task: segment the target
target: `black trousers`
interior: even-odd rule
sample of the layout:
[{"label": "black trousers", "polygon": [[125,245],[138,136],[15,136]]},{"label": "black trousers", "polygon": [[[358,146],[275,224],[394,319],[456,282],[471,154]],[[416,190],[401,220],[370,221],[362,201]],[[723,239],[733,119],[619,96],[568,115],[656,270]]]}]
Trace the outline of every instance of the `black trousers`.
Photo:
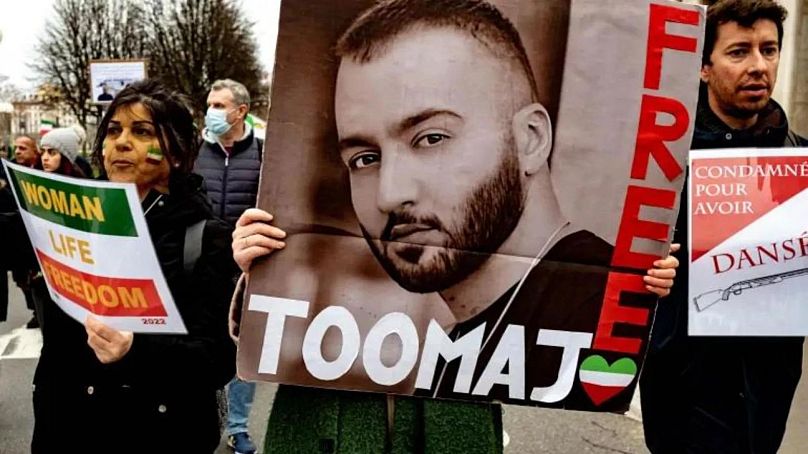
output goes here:
[{"label": "black trousers", "polygon": [[33,402],[35,421],[31,449],[32,454],[69,453],[163,454],[190,453],[198,454],[213,453],[219,443],[220,435],[218,427],[217,403],[214,390],[194,398],[155,399],[148,394],[138,393],[131,389],[95,386],[92,394],[88,394],[86,387],[52,383],[48,384],[37,384],[34,389]]},{"label": "black trousers", "polygon": [[27,308],[33,311],[35,310],[35,306],[30,286],[28,286],[28,274],[29,270],[23,269],[12,269],[12,275],[14,280],[18,285],[20,289],[23,293]]},{"label": "black trousers", "polygon": [[0,268],[0,322],[4,322],[7,320],[9,296],[8,291],[8,279],[7,270]]},{"label": "black trousers", "polygon": [[647,447],[653,454],[680,453],[738,453],[775,454],[782,441],[792,401],[801,373],[804,338],[687,338],[674,347],[649,352],[640,379],[643,422]]}]

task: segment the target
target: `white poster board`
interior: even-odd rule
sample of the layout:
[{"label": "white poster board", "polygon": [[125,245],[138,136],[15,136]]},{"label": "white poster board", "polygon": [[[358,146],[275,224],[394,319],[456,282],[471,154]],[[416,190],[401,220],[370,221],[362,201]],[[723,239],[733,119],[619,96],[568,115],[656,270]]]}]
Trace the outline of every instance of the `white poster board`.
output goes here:
[{"label": "white poster board", "polygon": [[115,329],[144,333],[188,333],[175,305],[159,264],[134,185],[71,178],[29,169],[3,160],[26,229],[53,301],[70,316],[83,323],[89,314]]},{"label": "white poster board", "polygon": [[121,60],[119,61],[91,61],[90,66],[91,94],[93,103],[108,103],[112,101],[117,94],[125,87],[134,82],[145,79],[147,75],[146,67],[147,65],[145,60]]},{"label": "white poster board", "polygon": [[808,336],[808,307],[805,303],[808,278],[808,148],[786,149],[742,149],[692,150],[690,157],[689,223],[690,228],[689,335],[754,336]]}]

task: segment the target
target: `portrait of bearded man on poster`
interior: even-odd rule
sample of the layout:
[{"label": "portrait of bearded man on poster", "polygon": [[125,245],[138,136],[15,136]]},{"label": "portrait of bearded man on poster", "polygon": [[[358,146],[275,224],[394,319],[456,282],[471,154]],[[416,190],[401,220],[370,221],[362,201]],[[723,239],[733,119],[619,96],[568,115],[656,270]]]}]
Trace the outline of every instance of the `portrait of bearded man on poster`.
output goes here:
[{"label": "portrait of bearded man on poster", "polygon": [[[631,365],[606,379],[617,382],[599,397],[631,390],[643,350],[612,355],[592,347],[601,319],[614,249],[614,237],[626,188],[636,123],[594,123],[584,129],[566,122],[564,153],[576,155],[560,162],[575,169],[582,159],[602,160],[592,178],[599,190],[585,195],[605,202],[587,215],[602,221],[593,230],[570,221],[550,166],[559,159],[557,116],[559,111],[570,18],[569,0],[539,2],[504,0],[344,0],[340,5],[283,3],[269,136],[258,206],[272,213],[277,226],[290,234],[286,247],[252,271],[239,345],[239,371],[246,378],[293,384],[581,409],[626,410],[631,393],[623,392],[621,399],[599,398],[577,385],[582,359]],[[613,303],[635,308],[644,317],[628,323],[607,322],[610,334],[642,344],[647,337],[655,297],[642,282],[646,269],[621,269],[640,284],[611,298]],[[623,155],[606,157],[600,144],[577,150],[569,132],[602,132],[611,128],[627,134],[611,144]],[[372,335],[390,316],[402,322],[398,335]],[[617,85],[613,91],[639,103],[639,89]],[[565,105],[587,108],[574,92]],[[666,240],[656,237],[650,249],[658,255]],[[588,5],[584,12],[598,17],[603,11]],[[647,4],[631,14],[647,18]],[[634,30],[618,40],[636,39]]]},{"label": "portrait of bearded man on poster", "polygon": [[[552,386],[554,377],[533,377],[561,359],[559,349],[534,345],[538,328],[595,332],[612,246],[588,231],[574,229],[562,214],[551,183],[549,161],[553,147],[551,117],[538,99],[536,84],[523,44],[514,26],[490,3],[473,0],[403,0],[382,2],[361,15],[341,37],[336,48],[340,61],[335,92],[335,114],[341,159],[349,171],[352,204],[370,249],[388,274],[405,290],[421,293],[438,292],[457,320],[450,336],[455,339],[481,327],[484,342],[478,364],[485,365],[508,324],[525,325],[527,384]],[[438,395],[451,395],[454,371],[446,370],[449,375],[436,373]]]}]

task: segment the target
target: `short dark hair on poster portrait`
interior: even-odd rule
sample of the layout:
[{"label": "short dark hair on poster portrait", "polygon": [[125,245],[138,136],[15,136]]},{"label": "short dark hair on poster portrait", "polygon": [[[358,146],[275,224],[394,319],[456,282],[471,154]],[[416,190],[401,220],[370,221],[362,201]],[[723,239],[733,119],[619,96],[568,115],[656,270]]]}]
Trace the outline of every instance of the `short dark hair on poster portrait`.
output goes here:
[{"label": "short dark hair on poster portrait", "polygon": [[533,100],[538,100],[535,80],[526,51],[518,32],[512,23],[491,3],[481,0],[382,0],[360,15],[338,40],[336,47],[337,56],[341,58],[348,57],[363,64],[376,58],[393,39],[416,26],[437,27],[452,27],[467,33],[498,57],[512,61],[525,76],[529,83]]},{"label": "short dark hair on poster portrait", "polygon": [[719,26],[731,22],[735,22],[742,27],[749,28],[758,20],[763,19],[771,20],[776,25],[778,32],[778,47],[782,47],[783,35],[783,23],[787,16],[787,10],[774,0],[719,0],[711,4],[708,9],[707,15],[702,65],[712,64],[710,58],[716,41]]}]

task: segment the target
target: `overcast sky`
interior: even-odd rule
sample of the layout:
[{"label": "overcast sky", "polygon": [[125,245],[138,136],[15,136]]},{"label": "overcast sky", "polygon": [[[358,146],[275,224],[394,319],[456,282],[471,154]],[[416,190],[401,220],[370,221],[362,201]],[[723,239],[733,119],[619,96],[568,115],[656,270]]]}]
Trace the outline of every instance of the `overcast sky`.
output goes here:
[{"label": "overcast sky", "polygon": [[[0,75],[7,76],[12,83],[26,90],[33,89],[32,75],[26,64],[36,57],[34,49],[38,38],[43,32],[47,21],[53,17],[53,5],[56,0],[0,0],[0,32],[2,36],[0,43]],[[244,12],[255,24],[254,33],[259,47],[259,58],[265,69],[269,70],[271,67],[277,33],[278,9],[281,0],[240,0]]]}]

